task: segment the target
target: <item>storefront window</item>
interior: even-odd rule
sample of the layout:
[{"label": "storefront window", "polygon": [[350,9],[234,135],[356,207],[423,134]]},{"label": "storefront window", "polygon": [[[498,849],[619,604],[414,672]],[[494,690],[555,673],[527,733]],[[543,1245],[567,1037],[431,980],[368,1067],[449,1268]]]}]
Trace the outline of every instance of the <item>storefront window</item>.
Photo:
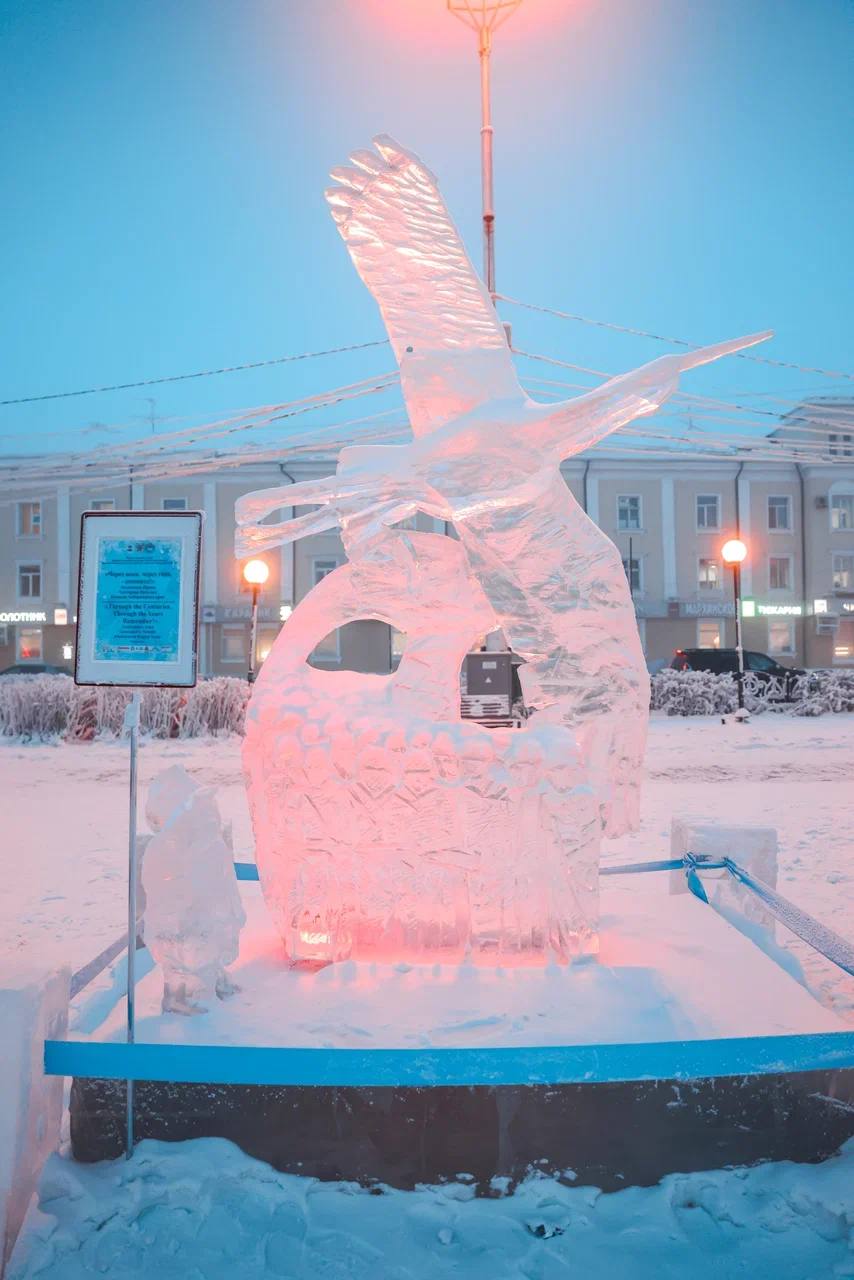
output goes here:
[{"label": "storefront window", "polygon": [[222,625],[220,636],[220,655],[222,663],[248,663],[247,631],[243,625]]},{"label": "storefront window", "polygon": [[706,619],[698,621],[698,634],[697,639],[698,647],[720,649],[722,642],[722,624],[720,620],[714,619]]},{"label": "storefront window", "polygon": [[841,619],[834,640],[834,663],[842,665],[854,664],[854,619]]},{"label": "storefront window", "polygon": [[256,651],[257,659],[257,665],[261,665],[269,655],[278,634],[278,629],[274,628],[264,627],[259,629],[257,640],[257,647]]},{"label": "storefront window", "polygon": [[17,651],[19,661],[24,662],[30,661],[39,663],[42,659],[42,630],[39,626],[34,628],[24,627],[17,630]]},{"label": "storefront window", "polygon": [[794,625],[791,621],[783,619],[768,619],[768,653],[774,655],[789,655],[795,652],[794,638]]}]

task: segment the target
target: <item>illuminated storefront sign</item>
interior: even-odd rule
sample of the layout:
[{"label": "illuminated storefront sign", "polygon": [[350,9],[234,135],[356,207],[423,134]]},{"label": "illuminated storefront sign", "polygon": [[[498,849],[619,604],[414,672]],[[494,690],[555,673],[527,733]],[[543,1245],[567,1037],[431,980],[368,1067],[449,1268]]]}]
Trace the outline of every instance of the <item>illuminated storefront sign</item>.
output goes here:
[{"label": "illuminated storefront sign", "polygon": [[759,603],[756,607],[759,615],[766,616],[773,616],[796,617],[802,615],[803,610],[801,604],[765,604]]},{"label": "illuminated storefront sign", "polygon": [[0,611],[0,623],[43,623],[47,621],[47,614],[43,611]]},{"label": "illuminated storefront sign", "polygon": [[778,617],[800,617],[803,612],[803,606],[799,604],[786,604],[762,603],[750,598],[745,598],[742,602],[742,618],[753,618],[757,616]]}]

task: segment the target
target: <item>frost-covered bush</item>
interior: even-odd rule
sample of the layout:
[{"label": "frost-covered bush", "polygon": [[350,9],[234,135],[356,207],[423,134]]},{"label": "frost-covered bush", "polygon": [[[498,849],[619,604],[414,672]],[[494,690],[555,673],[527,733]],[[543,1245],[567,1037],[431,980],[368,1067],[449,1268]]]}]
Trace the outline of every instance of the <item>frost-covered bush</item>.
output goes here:
[{"label": "frost-covered bush", "polygon": [[[69,676],[57,675],[24,676],[0,678],[0,736],[32,740],[47,740],[63,736],[70,741],[87,741],[99,736],[118,736],[122,731],[125,711],[133,692],[125,687],[77,687]],[[202,681],[193,689],[148,688],[141,691],[140,727],[144,734],[155,738],[192,737],[230,733],[242,734],[248,690],[246,681],[228,677],[216,677]]]},{"label": "frost-covered bush", "polygon": [[[814,715],[854,711],[854,671],[829,670],[808,672],[793,679],[787,693],[786,682],[776,677],[760,680],[754,672],[746,672],[744,678],[744,698],[747,709],[754,715],[769,711],[799,715]],[[737,682],[732,674],[676,670],[667,668],[653,676],[651,682],[651,709],[664,711],[669,715],[722,715],[734,711],[737,705]]]},{"label": "frost-covered bush", "polygon": [[244,721],[250,686],[246,681],[232,677],[214,677],[200,682],[194,689],[185,691],[186,700],[181,712],[179,731],[181,737],[197,737],[209,734],[231,733],[242,734],[244,729]]},{"label": "frost-covered bush", "polygon": [[7,676],[0,678],[0,736],[20,737],[25,740],[47,739],[63,734],[68,724],[76,688],[70,676],[44,674],[31,676]]},{"label": "frost-covered bush", "polygon": [[683,671],[666,668],[651,679],[651,709],[665,711],[669,716],[710,715],[723,715],[735,710],[737,703],[736,682],[728,675],[702,671]]},{"label": "frost-covered bush", "polygon": [[805,716],[814,716],[828,712],[833,713],[854,711],[854,670],[824,670],[808,672],[796,680],[796,701],[792,708],[794,714]]}]

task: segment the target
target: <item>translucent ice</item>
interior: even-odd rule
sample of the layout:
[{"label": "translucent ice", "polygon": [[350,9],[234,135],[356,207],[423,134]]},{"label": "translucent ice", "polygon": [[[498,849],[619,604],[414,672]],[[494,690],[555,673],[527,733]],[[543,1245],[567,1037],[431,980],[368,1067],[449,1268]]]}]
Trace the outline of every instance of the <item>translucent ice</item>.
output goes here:
[{"label": "translucent ice", "polygon": [[220,818],[212,788],[200,788],[179,765],[161,772],[151,783],[145,811],[153,834],[146,848],[142,868],[142,882],[146,898],[144,939],[164,975],[163,1012],[203,1013],[206,1000],[231,994],[234,990],[225,968],[237,958],[240,932],[245,920],[234,872],[230,833]]},{"label": "translucent ice", "polygon": [[[379,304],[397,359],[415,441],[408,445],[347,447],[334,477],[249,494],[238,502],[237,555],[247,555],[339,524],[350,562],[324,579],[299,605],[276,641],[252,694],[244,752],[262,881],[292,955],[453,951],[534,961],[551,950],[561,958],[595,947],[598,835],[619,835],[636,825],[649,695],[647,673],[620,553],[577,504],[560,475],[560,463],[638,417],[653,414],[675,389],[681,372],[761,340],[761,334],[662,358],[562,405],[537,405],[520,389],[502,327],[444,206],[435,179],[418,159],[388,138],[378,138],[376,152],[355,152],[352,167],[336,168],[328,201],[356,268]],[[524,730],[497,734],[460,721],[458,677],[463,656],[476,637],[498,626],[525,663],[520,672],[526,704],[535,712]],[[398,672],[387,678],[315,672],[305,662],[313,646],[336,626],[369,616],[406,630],[410,642]],[[405,533],[390,527],[419,510],[448,523],[459,538]],[[318,509],[277,524],[265,523],[277,510],[299,506]]]}]

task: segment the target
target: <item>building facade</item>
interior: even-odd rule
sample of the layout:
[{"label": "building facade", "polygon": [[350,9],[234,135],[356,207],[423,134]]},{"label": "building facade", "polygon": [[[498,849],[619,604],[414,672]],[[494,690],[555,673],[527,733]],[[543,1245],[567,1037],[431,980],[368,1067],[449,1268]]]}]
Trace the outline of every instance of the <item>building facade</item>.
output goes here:
[{"label": "building facade", "polygon": [[[825,667],[854,665],[854,449],[850,433],[832,432],[829,460],[813,463],[640,459],[592,453],[564,465],[565,481],[583,508],[619,548],[631,586],[644,649],[651,667],[670,661],[676,649],[735,645],[733,582],[721,559],[722,543],[738,533],[750,548],[742,573],[745,647],[770,654],[786,665]],[[205,674],[245,674],[248,668],[251,598],[233,554],[235,501],[248,491],[329,474],[335,462],[298,460],[281,464],[253,464],[236,471],[87,490],[60,485],[47,490],[23,488],[0,506],[0,668],[44,664],[72,668],[81,514],[87,510],[200,510],[205,514],[201,592],[200,670]],[[264,555],[270,570],[259,611],[258,658],[262,662],[296,602],[345,558],[340,538],[332,532],[313,536]],[[381,673],[392,669],[406,639],[381,622],[355,621],[320,643],[311,658],[314,665]],[[793,414],[772,438],[784,441],[800,428]],[[442,530],[442,524],[419,515],[419,527]]]}]

